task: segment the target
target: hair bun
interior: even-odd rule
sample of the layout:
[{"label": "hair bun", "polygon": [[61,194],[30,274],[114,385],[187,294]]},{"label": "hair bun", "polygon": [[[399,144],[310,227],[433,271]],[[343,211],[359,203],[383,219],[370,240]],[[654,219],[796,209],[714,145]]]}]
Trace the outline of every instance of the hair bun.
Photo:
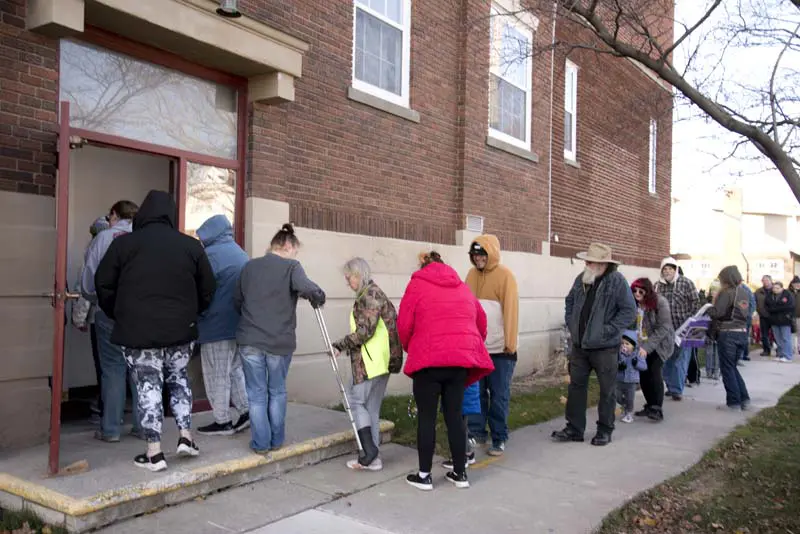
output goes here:
[{"label": "hair bun", "polygon": [[295,231],[293,225],[290,223],[286,223],[281,227],[281,231],[286,233],[290,235],[294,235]]}]

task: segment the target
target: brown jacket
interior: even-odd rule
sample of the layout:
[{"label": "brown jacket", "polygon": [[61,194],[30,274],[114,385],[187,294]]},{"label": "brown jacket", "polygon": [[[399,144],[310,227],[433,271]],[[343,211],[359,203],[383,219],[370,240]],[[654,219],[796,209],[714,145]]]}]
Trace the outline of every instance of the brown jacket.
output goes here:
[{"label": "brown jacket", "polygon": [[[518,348],[519,320],[519,299],[517,282],[512,271],[500,263],[500,246],[498,238],[493,235],[481,235],[474,240],[488,253],[488,260],[485,268],[482,272],[473,266],[466,278],[466,283],[479,300],[494,301],[498,302],[502,311],[502,323],[504,338],[504,353],[515,354]],[[491,311],[487,311],[487,320],[491,323]]]}]

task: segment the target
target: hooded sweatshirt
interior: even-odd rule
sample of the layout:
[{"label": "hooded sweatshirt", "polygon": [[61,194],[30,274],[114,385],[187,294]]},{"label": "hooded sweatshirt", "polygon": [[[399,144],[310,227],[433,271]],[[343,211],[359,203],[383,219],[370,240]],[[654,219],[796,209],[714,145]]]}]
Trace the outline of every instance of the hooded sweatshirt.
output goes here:
[{"label": "hooded sweatshirt", "polygon": [[514,274],[505,266],[500,264],[500,243],[495,235],[481,235],[475,240],[488,254],[486,267],[480,271],[476,266],[470,270],[466,278],[466,283],[482,305],[487,317],[487,331],[486,348],[494,356],[505,355],[515,359],[518,346],[519,320],[519,299],[517,283]]},{"label": "hooded sweatshirt", "polygon": [[663,278],[655,283],[655,289],[658,294],[666,298],[669,304],[673,323],[673,328],[677,329],[698,310],[700,304],[698,292],[693,282],[678,272],[679,268],[675,259],[667,257],[661,263],[662,272],[665,266],[670,265],[676,267],[676,273],[672,282],[668,282]]},{"label": "hooded sweatshirt", "polygon": [[209,261],[199,241],[178,231],[175,227],[176,207],[171,194],[161,191],[150,191],[141,206],[133,222],[133,232],[114,239],[99,266],[95,278],[99,305],[106,315],[116,321],[111,339],[112,343],[134,349],[156,349],[185,345],[197,339],[197,316],[209,307],[215,291],[215,280]]},{"label": "hooded sweatshirt", "polygon": [[494,365],[484,345],[486,334],[486,316],[479,302],[450,266],[439,263],[431,263],[413,274],[400,303],[397,328],[401,343],[408,355],[404,371],[410,378],[422,369],[438,367],[465,367],[468,371],[467,386],[492,372]]},{"label": "hooded sweatshirt", "polygon": [[225,215],[215,215],[204,222],[196,232],[202,243],[214,273],[217,288],[210,306],[199,318],[198,323],[199,334],[198,342],[202,344],[235,339],[240,316],[234,305],[233,296],[242,269],[249,260],[248,254],[234,241],[232,226]]}]

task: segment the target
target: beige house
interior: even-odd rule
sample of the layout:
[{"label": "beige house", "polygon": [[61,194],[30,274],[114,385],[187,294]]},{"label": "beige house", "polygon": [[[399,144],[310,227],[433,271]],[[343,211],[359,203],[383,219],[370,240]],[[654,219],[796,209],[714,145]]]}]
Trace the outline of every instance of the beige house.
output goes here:
[{"label": "beige house", "polygon": [[684,273],[697,283],[698,289],[707,288],[724,266],[733,264],[737,265],[748,282],[758,286],[764,274],[788,284],[794,275],[800,274],[800,206],[790,192],[783,194],[781,188],[727,188],[712,196],[698,195],[672,198],[672,252],[681,262]]}]

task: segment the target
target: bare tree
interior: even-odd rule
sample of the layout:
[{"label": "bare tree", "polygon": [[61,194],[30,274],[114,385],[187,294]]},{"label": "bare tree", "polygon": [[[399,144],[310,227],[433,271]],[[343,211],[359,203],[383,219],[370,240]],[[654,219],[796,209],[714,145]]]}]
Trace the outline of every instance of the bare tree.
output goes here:
[{"label": "bare tree", "polygon": [[[542,20],[552,20],[553,15],[562,29],[551,46],[567,50],[589,50],[635,61],[677,90],[676,96],[707,118],[738,137],[728,157],[740,156],[745,145],[755,147],[759,159],[767,161],[778,169],[800,201],[800,14],[800,0],[687,0],[703,4],[699,15],[688,24],[674,21],[673,0],[520,0],[520,11],[531,11]],[[757,54],[762,68],[768,63],[765,76],[742,76],[728,60],[737,51],[745,51],[753,57]],[[536,54],[537,50],[531,49],[527,53]]]}]

